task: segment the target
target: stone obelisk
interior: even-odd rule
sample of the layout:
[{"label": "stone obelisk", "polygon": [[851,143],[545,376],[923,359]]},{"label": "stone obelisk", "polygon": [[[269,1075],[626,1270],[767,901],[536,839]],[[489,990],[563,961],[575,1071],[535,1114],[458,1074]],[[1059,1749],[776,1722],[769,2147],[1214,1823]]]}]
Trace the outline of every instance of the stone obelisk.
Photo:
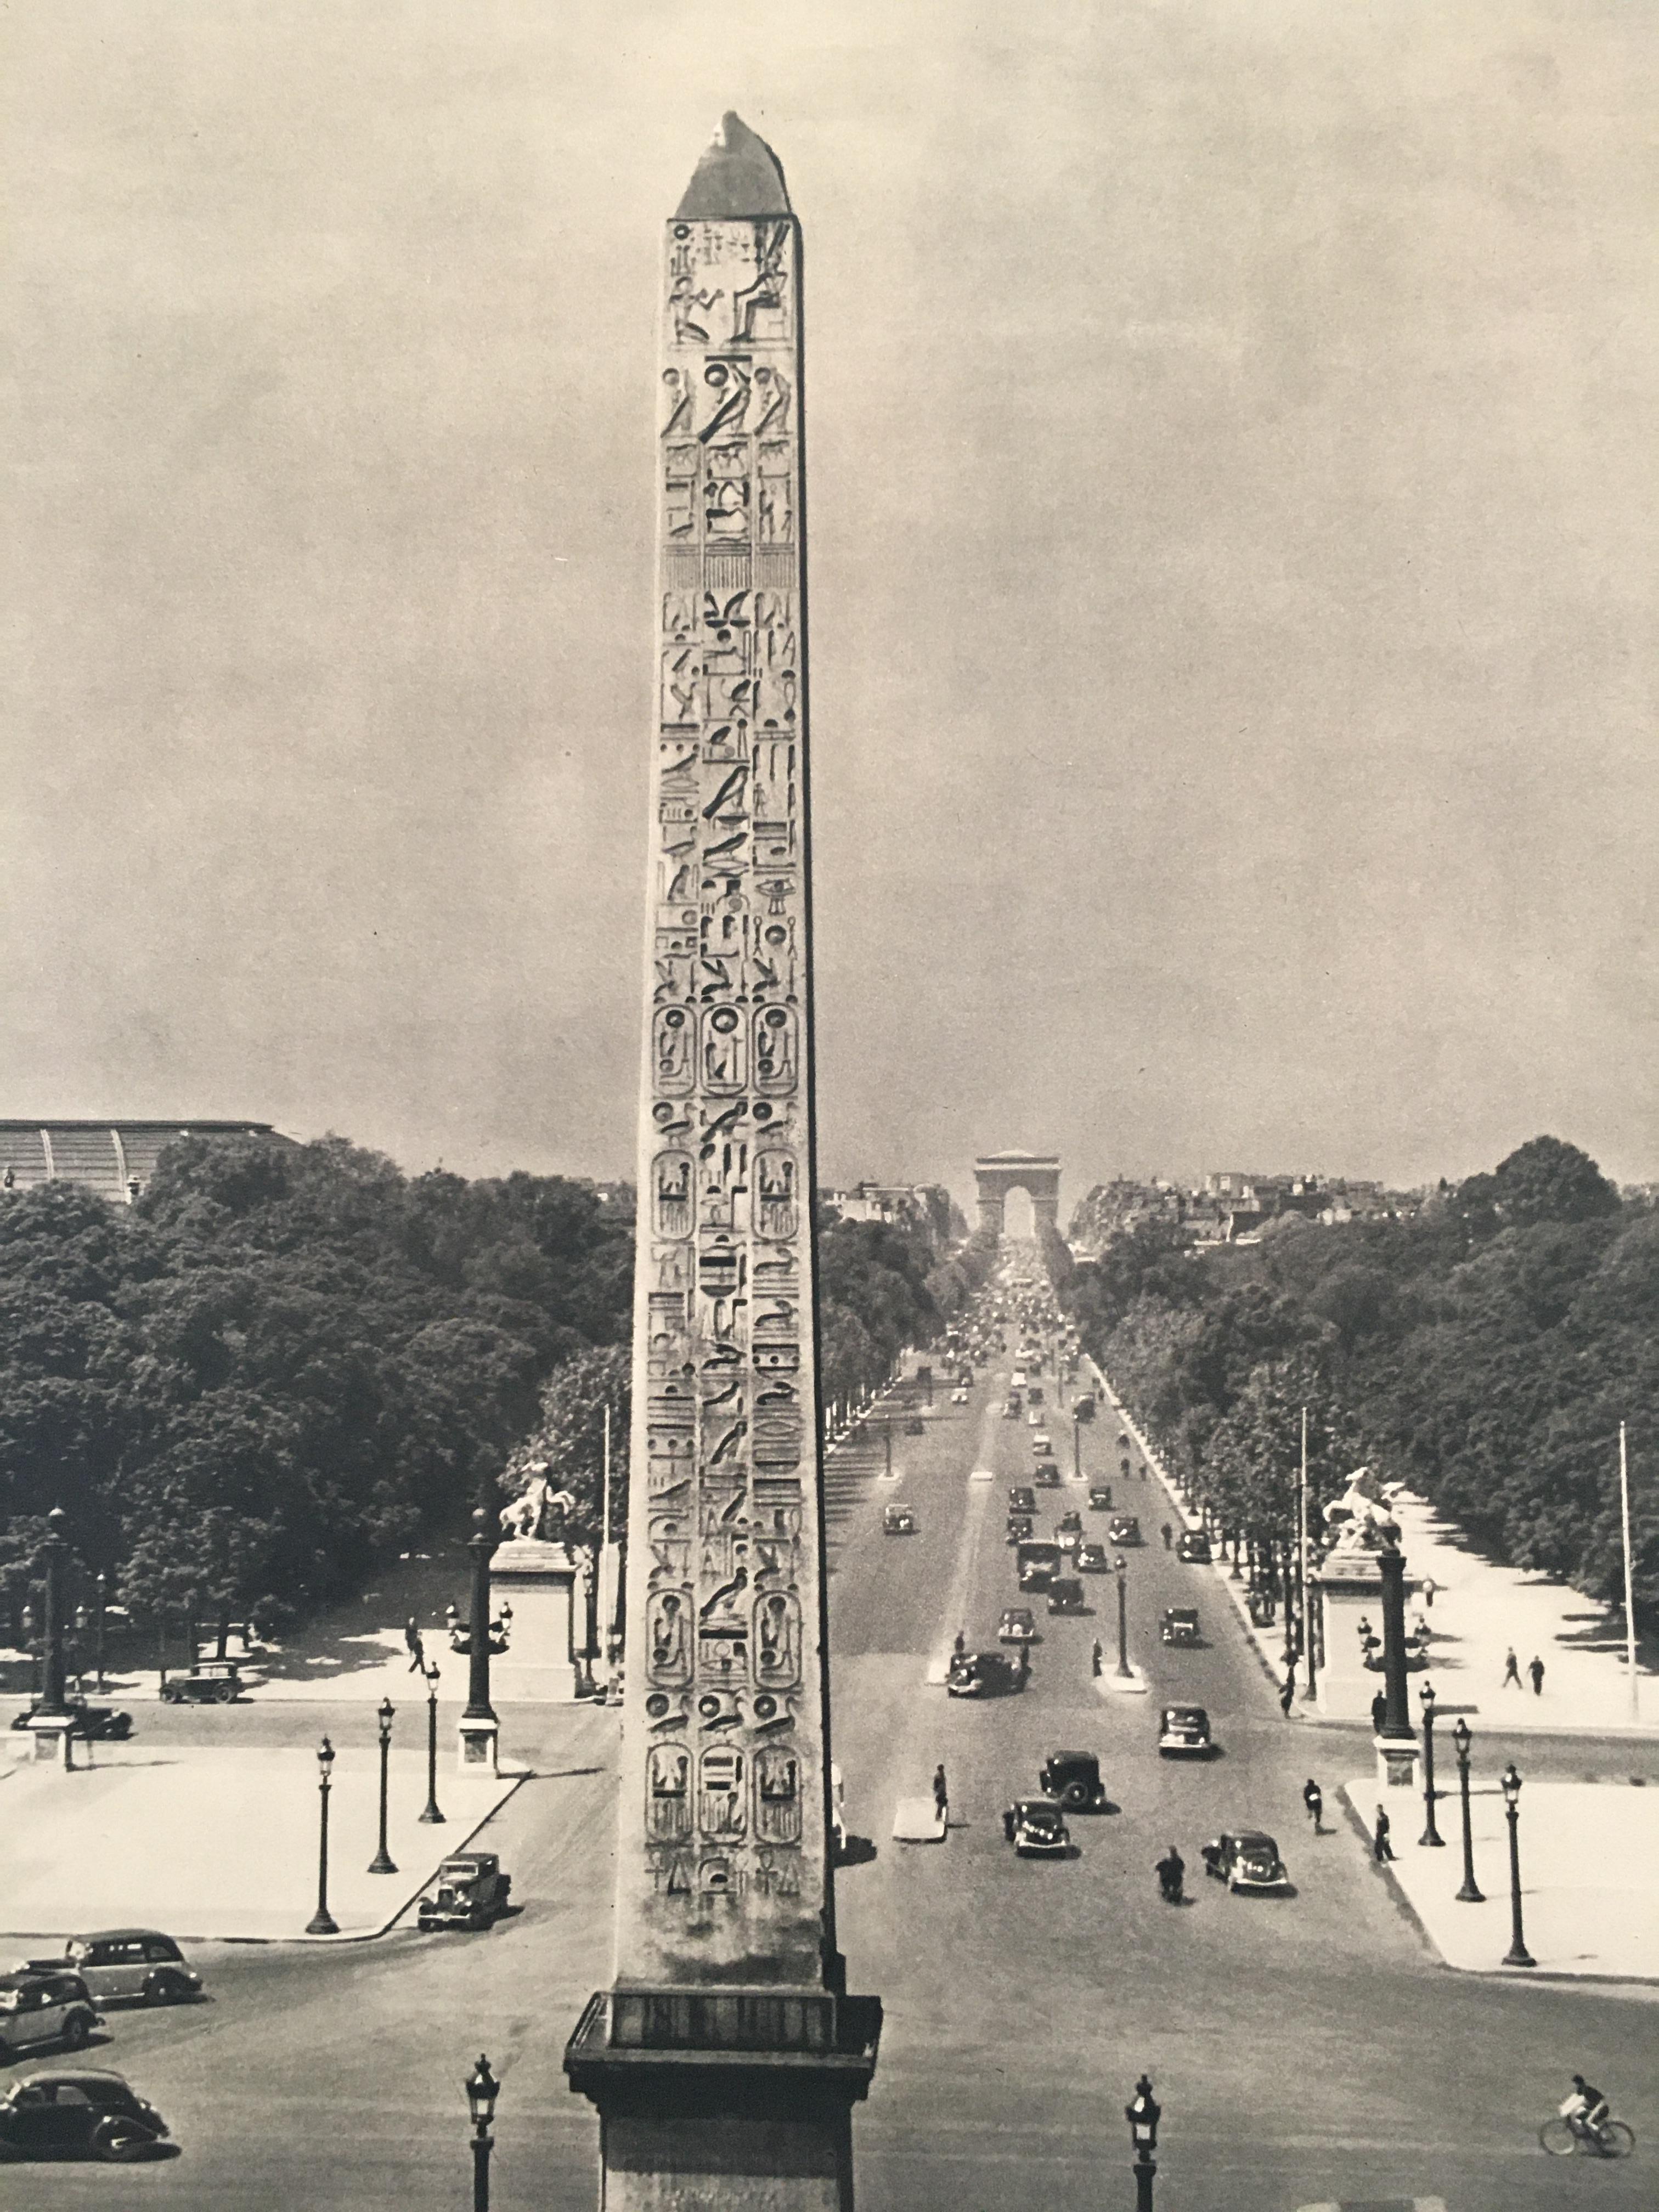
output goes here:
[{"label": "stone obelisk", "polygon": [[850,2105],[867,2092],[880,2025],[878,2001],[847,1998],[835,1937],[811,1194],[814,1190],[799,230],[771,149],[728,114],[665,229],[656,435],[659,542],[637,1233],[626,1650],[613,1986],[592,2000],[566,2051],[566,2071],[602,2113],[602,2202],[609,2212],[690,2203],[836,2212],[851,2204]]}]

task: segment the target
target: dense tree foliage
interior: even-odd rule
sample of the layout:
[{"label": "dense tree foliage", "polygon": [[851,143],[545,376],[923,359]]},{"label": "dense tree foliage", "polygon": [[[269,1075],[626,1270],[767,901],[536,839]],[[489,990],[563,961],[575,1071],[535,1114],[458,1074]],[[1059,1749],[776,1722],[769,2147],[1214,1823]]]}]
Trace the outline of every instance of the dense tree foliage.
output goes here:
[{"label": "dense tree foliage", "polygon": [[1214,1498],[1224,1519],[1265,1535],[1285,1533],[1302,1403],[1311,1406],[1313,1493],[1321,1503],[1362,1458],[1410,1484],[1510,1563],[1560,1574],[1597,1598],[1620,1595],[1616,1430],[1626,1420],[1638,1466],[1632,1485],[1638,1602],[1659,1601],[1659,1214],[1644,1201],[1624,1201],[1586,1155],[1552,1137],[1539,1137],[1484,1174],[1443,1190],[1413,1219],[1321,1227],[1292,1215],[1272,1223],[1259,1246],[1197,1255],[1168,1227],[1143,1226],[1075,1272],[1066,1293],[1089,1343],[1183,1476]]}]

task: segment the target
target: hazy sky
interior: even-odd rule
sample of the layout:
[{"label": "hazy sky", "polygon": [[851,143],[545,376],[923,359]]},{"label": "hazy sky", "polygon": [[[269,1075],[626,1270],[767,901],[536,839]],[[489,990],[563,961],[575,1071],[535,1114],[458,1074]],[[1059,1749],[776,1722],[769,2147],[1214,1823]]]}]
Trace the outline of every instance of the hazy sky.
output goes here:
[{"label": "hazy sky", "polygon": [[1407,1181],[1473,1170],[1547,1128],[1628,1177],[1659,1175],[1654,740],[1659,494],[1659,12],[1650,0],[1119,0],[975,9],[959,0],[10,0],[0,19],[6,474],[0,1115],[244,1115],[382,1146],[409,1167],[632,1173],[652,651],[655,283],[659,228],[728,105],[777,148],[806,233],[821,1153],[827,1175],[966,1178],[976,1150],[1058,1148],[1067,1194],[1113,1171],[1315,1167]]}]

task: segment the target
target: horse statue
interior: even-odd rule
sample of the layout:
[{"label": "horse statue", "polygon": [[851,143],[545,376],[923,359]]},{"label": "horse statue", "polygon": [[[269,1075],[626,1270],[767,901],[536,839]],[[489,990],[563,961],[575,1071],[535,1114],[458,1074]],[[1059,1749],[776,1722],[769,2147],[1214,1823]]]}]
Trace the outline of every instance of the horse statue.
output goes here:
[{"label": "horse statue", "polygon": [[510,1540],[544,1540],[562,1543],[569,1516],[575,1510],[577,1501],[569,1491],[555,1491],[546,1474],[533,1474],[522,1493],[501,1512],[499,1518],[504,1534]]}]

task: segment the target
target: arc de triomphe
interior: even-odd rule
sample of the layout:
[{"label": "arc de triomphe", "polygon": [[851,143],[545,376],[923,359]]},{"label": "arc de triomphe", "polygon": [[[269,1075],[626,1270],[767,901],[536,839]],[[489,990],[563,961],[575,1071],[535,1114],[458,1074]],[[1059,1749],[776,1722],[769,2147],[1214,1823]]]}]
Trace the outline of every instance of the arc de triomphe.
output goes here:
[{"label": "arc de triomphe", "polygon": [[1009,1152],[979,1158],[975,1163],[980,1229],[1002,1234],[1006,1200],[1011,1190],[1024,1188],[1031,1200],[1036,1224],[1058,1228],[1060,1165],[1058,1156]]}]

